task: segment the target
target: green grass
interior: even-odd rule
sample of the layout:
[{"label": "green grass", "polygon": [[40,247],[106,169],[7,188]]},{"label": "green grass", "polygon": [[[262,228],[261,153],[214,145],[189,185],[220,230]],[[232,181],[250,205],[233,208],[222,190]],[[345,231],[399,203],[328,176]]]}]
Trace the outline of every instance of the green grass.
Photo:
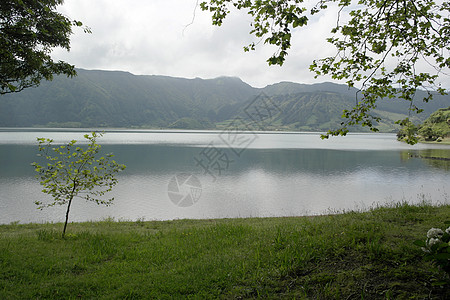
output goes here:
[{"label": "green grass", "polygon": [[450,145],[450,137],[446,137],[442,139],[439,140],[441,141],[426,141],[425,139],[421,138],[419,138],[419,142],[421,143],[438,144],[443,144]]},{"label": "green grass", "polygon": [[412,241],[424,238],[430,227],[443,227],[450,214],[450,205],[432,206],[425,204],[414,206],[402,203],[363,212],[350,212],[334,215],[309,217],[198,220],[115,222],[111,220],[69,224],[66,239],[61,238],[62,224],[13,224],[0,226],[0,299],[136,299],[147,298],[166,299],[189,298],[193,299],[232,298],[368,299],[450,299],[449,289],[432,286],[432,281],[446,279],[445,274],[423,259],[423,253]]}]

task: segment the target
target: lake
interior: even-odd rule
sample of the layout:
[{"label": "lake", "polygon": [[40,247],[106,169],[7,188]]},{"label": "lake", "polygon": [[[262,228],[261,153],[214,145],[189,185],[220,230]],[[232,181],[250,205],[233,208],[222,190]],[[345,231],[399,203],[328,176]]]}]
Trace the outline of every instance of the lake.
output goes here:
[{"label": "lake", "polygon": [[[241,132],[154,130],[108,130],[98,141],[105,153],[114,152],[116,161],[127,165],[127,169],[118,175],[119,182],[110,194],[115,200],[112,206],[106,207],[76,199],[71,210],[70,221],[85,221],[112,218],[116,220],[160,220],[181,219],[290,216],[312,215],[337,212],[345,210],[363,210],[379,204],[401,201],[416,203],[425,200],[435,203],[450,203],[450,161],[416,157],[450,157],[450,145],[422,144],[410,146],[396,140],[395,134],[350,134],[346,137],[335,137],[322,141],[317,133]],[[51,197],[41,192],[41,187],[30,164],[38,159],[36,137],[49,137],[59,144],[74,139],[81,141],[88,131],[45,129],[12,129],[2,128],[0,132],[0,223],[59,222],[64,221],[65,206],[54,207],[38,210],[33,201],[50,201]]]}]

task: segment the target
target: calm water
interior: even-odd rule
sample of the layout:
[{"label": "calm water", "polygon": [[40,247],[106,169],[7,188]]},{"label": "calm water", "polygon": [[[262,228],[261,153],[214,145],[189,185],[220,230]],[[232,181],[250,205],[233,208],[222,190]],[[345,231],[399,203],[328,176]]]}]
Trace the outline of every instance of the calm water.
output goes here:
[{"label": "calm water", "polygon": [[[410,146],[397,142],[394,134],[356,134],[322,141],[317,133],[245,133],[237,135],[206,131],[201,132],[183,131],[135,131],[119,130],[108,132],[99,141],[105,152],[113,152],[117,161],[127,165],[127,170],[119,175],[119,183],[110,195],[115,197],[114,205],[105,207],[79,200],[74,202],[70,217],[71,221],[101,220],[108,217],[127,220],[162,220],[182,218],[207,218],[311,215],[346,209],[364,209],[374,205],[394,201],[418,202],[425,198],[434,202],[450,203],[450,162],[408,157],[412,155],[450,157],[450,146],[440,145],[420,145]],[[30,163],[36,160],[36,137],[49,137],[60,143],[74,139],[81,140],[86,132],[0,129],[0,223],[63,221],[65,207],[52,207],[41,211],[36,209],[35,200],[45,201],[52,199],[42,192]]]}]

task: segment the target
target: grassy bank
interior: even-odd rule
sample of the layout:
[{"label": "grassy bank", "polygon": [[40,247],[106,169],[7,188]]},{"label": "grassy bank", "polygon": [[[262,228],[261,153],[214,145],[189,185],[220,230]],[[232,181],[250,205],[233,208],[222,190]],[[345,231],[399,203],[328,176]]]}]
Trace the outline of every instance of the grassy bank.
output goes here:
[{"label": "grassy bank", "polygon": [[423,253],[412,241],[425,238],[426,232],[432,227],[443,227],[450,214],[450,205],[435,207],[427,205],[414,206],[399,204],[389,208],[379,208],[363,213],[350,212],[344,214],[314,217],[206,220],[185,220],[162,222],[119,222],[107,221],[69,224],[66,240],[60,239],[62,224],[0,225],[0,299],[76,299],[205,298],[253,298],[258,297],[283,298],[342,299],[418,298],[449,299],[449,289],[431,286],[434,280],[445,278],[444,274],[422,259]]},{"label": "grassy bank", "polygon": [[421,138],[419,138],[419,142],[421,143],[436,144],[441,144],[450,145],[450,137],[446,137],[442,139],[441,138],[439,142],[437,141],[426,141],[425,139]]}]

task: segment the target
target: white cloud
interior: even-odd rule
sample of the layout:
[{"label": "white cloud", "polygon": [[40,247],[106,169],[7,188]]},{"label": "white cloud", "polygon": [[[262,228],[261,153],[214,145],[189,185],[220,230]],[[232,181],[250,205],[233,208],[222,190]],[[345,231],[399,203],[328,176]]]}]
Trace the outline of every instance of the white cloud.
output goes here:
[{"label": "white cloud", "polygon": [[321,15],[311,20],[306,28],[301,28],[294,31],[291,49],[283,67],[275,66],[268,66],[266,61],[276,49],[261,42],[255,51],[245,53],[242,47],[256,40],[249,34],[251,18],[243,11],[235,11],[229,15],[221,27],[212,26],[210,13],[201,11],[199,7],[195,10],[195,18],[193,23],[186,27],[192,20],[197,0],[67,0],[59,10],[73,19],[79,20],[92,29],[92,34],[86,34],[80,29],[76,29],[71,41],[71,51],[67,52],[61,49],[54,50],[53,58],[67,61],[81,68],[128,71],[135,74],[154,74],[192,78],[196,77],[211,78],[224,75],[237,76],[253,86],[260,87],[280,81],[291,81],[305,83],[322,82],[330,79],[321,77],[315,81],[309,69],[310,63],[315,59],[333,55],[335,50],[326,40],[332,27],[336,24],[337,10],[332,8]]}]

